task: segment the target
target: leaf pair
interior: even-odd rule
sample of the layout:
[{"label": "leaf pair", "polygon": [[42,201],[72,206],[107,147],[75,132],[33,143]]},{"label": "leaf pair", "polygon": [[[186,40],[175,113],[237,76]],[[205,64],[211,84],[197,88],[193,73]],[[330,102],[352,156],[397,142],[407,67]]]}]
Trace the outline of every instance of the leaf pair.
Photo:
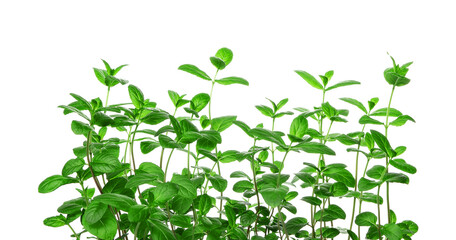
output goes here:
[{"label": "leaf pair", "polygon": [[296,73],[300,76],[310,85],[315,88],[320,90],[327,91],[341,87],[346,86],[357,84],[360,84],[360,82],[352,80],[348,80],[340,82],[328,87],[326,87],[333,74],[333,71],[329,71],[324,75],[326,76],[321,76],[319,77],[323,80],[321,82],[317,80],[314,76],[305,71],[299,70],[295,70]]}]

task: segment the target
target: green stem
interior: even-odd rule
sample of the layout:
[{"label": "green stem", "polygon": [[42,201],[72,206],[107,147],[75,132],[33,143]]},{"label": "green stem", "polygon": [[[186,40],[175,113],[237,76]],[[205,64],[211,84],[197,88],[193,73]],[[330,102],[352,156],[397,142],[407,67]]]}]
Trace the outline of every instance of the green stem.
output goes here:
[{"label": "green stem", "polygon": [[132,162],[133,170],[135,173],[136,169],[136,168],[134,156],[133,145],[135,138],[136,132],[138,128],[140,123],[137,123],[137,124],[134,130],[133,134],[131,138],[130,145],[130,154]]},{"label": "green stem", "polygon": [[109,106],[108,105],[109,94],[110,92],[110,87],[108,86],[106,99],[105,103],[105,107]]},{"label": "green stem", "polygon": [[[395,88],[395,85],[393,85],[393,86],[390,97],[389,102],[387,109],[385,127],[385,137],[387,138],[388,133],[389,121],[388,123],[389,117],[389,113],[391,106],[391,104]],[[390,182],[387,182],[386,185],[386,193],[387,209],[388,219],[388,223],[391,223],[390,204],[389,183]],[[386,162],[386,172],[388,172],[388,166],[389,162],[388,161],[388,157],[385,158]]]},{"label": "green stem", "polygon": [[[273,165],[275,162],[275,158],[274,154],[275,152],[274,145],[271,141],[271,147],[272,161]],[[272,133],[274,131],[275,123],[275,118],[273,118],[272,125],[272,130],[271,128]]]},{"label": "green stem", "polygon": [[174,151],[174,148],[173,148],[170,153],[168,158],[164,174],[164,182],[166,182],[166,179],[168,168],[170,161],[171,158]]},{"label": "green stem", "polygon": [[80,238],[75,231],[71,226],[72,225],[68,224],[66,225],[70,228],[77,240],[80,240]]},{"label": "green stem", "polygon": [[210,121],[212,119],[211,116],[211,105],[212,101],[213,89],[215,84],[215,80],[219,70],[217,70],[214,77],[212,81],[211,91],[210,92],[209,107],[208,109],[209,113],[209,117]]},{"label": "green stem", "polygon": [[378,186],[377,195],[377,203],[378,219],[378,224],[377,228],[378,228],[379,239],[382,239],[380,230],[381,226],[381,218],[380,203],[379,199],[380,193],[380,189],[381,185]]},{"label": "green stem", "polygon": [[283,233],[285,233],[286,239],[289,240],[289,235],[286,228],[285,223],[282,216],[281,211],[281,207],[277,207],[278,211],[278,213],[279,219],[282,225]]}]

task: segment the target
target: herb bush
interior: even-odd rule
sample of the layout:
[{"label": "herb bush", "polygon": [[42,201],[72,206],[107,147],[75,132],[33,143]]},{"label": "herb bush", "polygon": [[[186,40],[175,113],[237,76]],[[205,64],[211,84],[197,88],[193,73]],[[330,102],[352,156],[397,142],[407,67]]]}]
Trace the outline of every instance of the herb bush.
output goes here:
[{"label": "herb bush", "polygon": [[[321,105],[308,109],[299,107],[291,111],[281,111],[289,99],[256,106],[273,128],[267,129],[261,124],[249,126],[235,116],[212,117],[211,102],[214,85],[250,84],[241,77],[217,78],[217,74],[229,65],[233,57],[232,50],[221,48],[210,60],[216,70],[213,78],[192,64],[181,65],[178,69],[207,81],[211,84],[210,93],[200,93],[190,98],[173,91],[167,91],[175,108],[168,111],[158,108],[156,103],[146,98],[137,86],[129,84],[127,90],[132,103],[112,104],[109,98],[110,88],[119,85],[127,85],[128,81],[115,77],[125,65],[113,68],[103,59],[105,69],[94,68],[95,77],[108,88],[105,103],[99,97],[89,101],[76,94],[70,94],[76,101],[60,106],[65,114],[76,113],[77,120],[70,122],[74,134],[81,138],[81,145],[73,148],[75,158],[67,161],[60,174],[47,177],[38,187],[39,193],[49,193],[66,184],[75,184],[81,197],[63,202],[57,209],[59,215],[46,218],[43,225],[54,227],[67,226],[72,231],[71,238],[122,239],[253,239],[358,239],[410,239],[418,230],[418,226],[411,220],[399,221],[391,207],[389,186],[393,183],[409,184],[408,174],[415,174],[417,169],[400,157],[407,149],[403,146],[392,146],[388,138],[389,126],[401,126],[414,119],[391,107],[395,89],[408,84],[410,80],[406,76],[411,62],[401,65],[395,63],[384,71],[384,78],[391,88],[388,105],[383,108],[377,108],[378,98],[371,98],[366,105],[353,98],[340,98],[342,104],[352,105],[365,114],[357,121],[360,131],[347,133],[331,133],[332,124],[347,124],[348,110],[336,108],[324,99],[329,90],[361,83],[353,80],[331,83],[334,71],[328,71],[318,79],[305,71],[297,70],[297,79],[302,79],[322,94]],[[253,143],[243,149],[219,151],[224,131],[231,127],[239,127]],[[326,143],[337,142],[347,147],[345,151],[352,152],[355,169],[348,170],[344,163],[326,163],[326,158],[337,154]],[[307,161],[293,173],[282,172],[289,152],[301,153]],[[221,165],[237,161],[248,161],[250,168],[227,173],[221,171]],[[274,130],[276,121],[287,114],[294,117],[287,133]],[[134,156],[138,145],[143,155],[155,151],[159,157],[140,162]],[[344,209],[336,204],[340,198],[353,198],[353,205]],[[170,164],[182,164],[181,172],[172,174],[167,170]],[[184,151],[186,159],[172,160],[174,151]],[[227,197],[228,178],[233,182],[233,194]],[[382,132],[368,129],[373,125],[383,126]],[[183,108],[184,116],[175,116],[179,108]],[[210,167],[205,167],[200,161],[212,162]],[[367,211],[365,206],[369,206],[377,211]],[[382,188],[387,195],[379,195]],[[295,205],[307,211],[298,211]],[[382,207],[387,214],[381,215]]]}]

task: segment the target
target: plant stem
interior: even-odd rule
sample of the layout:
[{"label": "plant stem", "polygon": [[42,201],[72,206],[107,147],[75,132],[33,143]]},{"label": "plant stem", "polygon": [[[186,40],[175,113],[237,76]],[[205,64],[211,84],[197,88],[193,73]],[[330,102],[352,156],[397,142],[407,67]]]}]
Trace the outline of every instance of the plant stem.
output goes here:
[{"label": "plant stem", "polygon": [[[388,133],[389,121],[388,123],[389,117],[389,113],[391,106],[392,99],[395,88],[395,85],[393,85],[393,86],[390,97],[389,102],[387,109],[385,127],[385,137],[387,138]],[[390,208],[390,203],[389,198],[390,200],[389,189],[389,182],[387,182],[386,185],[386,193],[387,209],[388,223],[391,223]],[[389,163],[388,160],[388,156],[385,158],[386,162],[386,172],[388,172],[388,167]]]},{"label": "plant stem", "polygon": [[90,148],[92,135],[92,131],[89,131],[87,138],[87,144],[86,148],[87,160],[90,171],[94,180],[95,184],[97,188],[101,195],[103,193],[102,190],[102,188],[95,174],[91,165],[91,155]]},{"label": "plant stem", "polygon": [[168,158],[164,174],[164,182],[166,182],[166,179],[168,168],[170,161],[171,158],[174,151],[174,148],[173,148],[170,153]]},{"label": "plant stem", "polygon": [[136,168],[134,156],[133,145],[135,138],[136,132],[138,128],[140,123],[137,123],[132,136],[131,138],[130,145],[130,154],[132,162],[133,170],[135,173],[136,169]]},{"label": "plant stem", "polygon": [[215,80],[219,70],[217,70],[214,77],[212,81],[211,91],[210,92],[209,107],[208,109],[209,113],[209,119],[212,120],[211,115],[211,105],[212,101],[213,89],[215,84]]},{"label": "plant stem", "polygon": [[378,224],[377,228],[378,228],[379,239],[382,239],[380,230],[381,226],[381,216],[380,205],[379,201],[380,202],[379,198],[380,194],[380,189],[381,185],[378,186],[377,195],[377,202],[378,218]]},{"label": "plant stem", "polygon": [[72,225],[68,224],[66,225],[70,228],[77,240],[80,240],[80,238],[75,231],[71,226]]},{"label": "plant stem", "polygon": [[108,86],[106,99],[105,103],[105,107],[109,106],[108,105],[109,94],[110,92],[110,87]]},{"label": "plant stem", "polygon": [[283,231],[284,234],[285,232],[286,239],[289,240],[289,235],[286,228],[285,223],[282,216],[281,211],[281,207],[279,206],[278,208],[277,206],[279,219],[282,225]]},{"label": "plant stem", "polygon": [[[275,158],[274,154],[275,152],[274,145],[271,141],[271,147],[272,161],[273,165],[275,162]],[[272,125],[272,130],[271,128],[272,133],[274,131],[275,123],[275,118],[273,118]]]}]

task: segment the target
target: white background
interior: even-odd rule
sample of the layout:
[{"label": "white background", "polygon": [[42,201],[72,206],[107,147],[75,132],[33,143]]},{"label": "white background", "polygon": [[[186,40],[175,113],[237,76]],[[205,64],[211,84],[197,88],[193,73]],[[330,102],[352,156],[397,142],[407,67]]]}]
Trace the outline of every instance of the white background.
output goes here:
[{"label": "white background", "polygon": [[[372,97],[380,97],[379,107],[386,107],[390,87],[383,79],[383,69],[392,66],[387,51],[400,63],[414,61],[409,73],[410,84],[396,90],[392,106],[415,118],[417,122],[400,128],[390,127],[389,136],[393,146],[405,145],[409,148],[403,157],[418,168],[418,173],[412,176],[409,186],[392,185],[392,206],[400,220],[413,219],[421,228],[414,239],[449,239],[453,228],[454,200],[454,174],[455,170],[454,143],[454,107],[456,38],[454,34],[456,18],[451,1],[166,1],[43,1],[1,1],[0,6],[0,86],[1,122],[1,209],[0,226],[2,239],[69,239],[70,229],[64,228],[52,229],[41,224],[43,219],[57,214],[56,208],[64,201],[78,196],[71,186],[65,186],[50,194],[37,194],[38,183],[50,175],[59,174],[64,163],[73,157],[72,150],[84,140],[70,132],[70,123],[75,116],[64,116],[56,106],[73,101],[68,93],[77,93],[89,99],[97,97],[104,99],[106,89],[95,78],[91,67],[103,68],[101,57],[114,66],[129,64],[119,75],[142,89],[145,95],[164,109],[172,109],[167,93],[169,89],[192,96],[197,93],[209,91],[210,83],[177,70],[178,65],[188,63],[195,64],[212,76],[215,72],[208,59],[221,47],[228,47],[234,51],[234,60],[219,76],[239,76],[249,80],[250,86],[216,86],[214,91],[213,116],[234,115],[252,126],[263,121],[268,128],[270,124],[253,106],[268,103],[265,97],[278,101],[287,96],[290,100],[285,110],[300,106],[309,108],[320,103],[320,94],[292,71],[299,69],[318,75],[332,69],[335,73],[332,82],[352,79],[361,81],[363,85],[343,88],[329,92],[327,98],[335,107],[351,109],[350,124],[335,126],[334,131],[358,130],[359,111],[338,99],[342,97],[353,97],[365,102]],[[247,150],[240,130],[234,129],[224,137],[224,142],[239,150]],[[300,169],[302,160],[315,161],[315,155],[292,156],[287,161],[289,174]],[[118,86],[112,89],[110,103],[128,101],[127,86]],[[354,157],[340,148],[337,157],[330,160],[353,166]],[[278,130],[287,131],[291,116],[278,120]],[[228,164],[223,170],[226,176],[242,165]]]}]

